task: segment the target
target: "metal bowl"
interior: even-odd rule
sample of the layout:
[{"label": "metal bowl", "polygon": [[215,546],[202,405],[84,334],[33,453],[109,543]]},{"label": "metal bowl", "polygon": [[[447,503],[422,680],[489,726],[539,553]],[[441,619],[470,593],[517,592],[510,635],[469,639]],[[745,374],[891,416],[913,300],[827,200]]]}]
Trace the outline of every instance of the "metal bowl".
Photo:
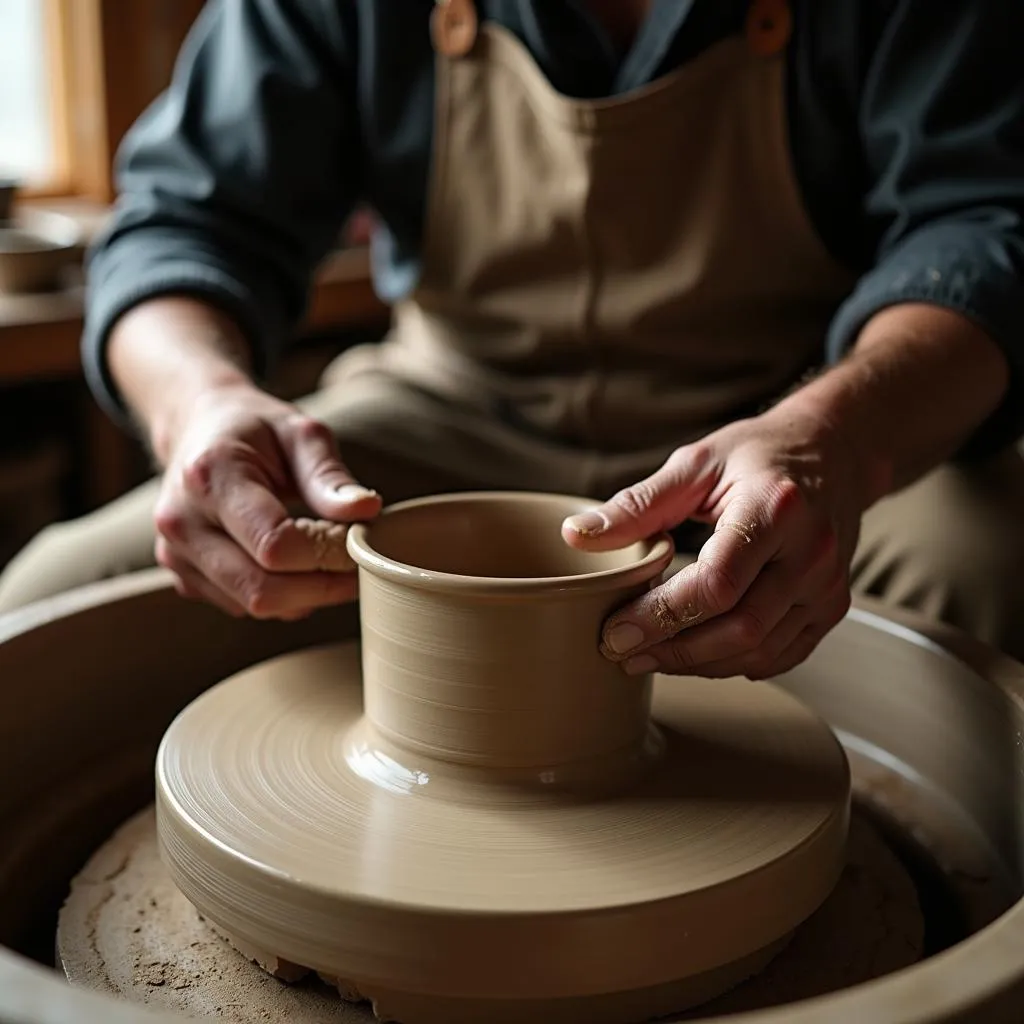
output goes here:
[{"label": "metal bowl", "polygon": [[81,261],[84,249],[82,233],[76,221],[69,217],[48,211],[21,210],[11,219],[0,224],[0,294],[25,294],[51,291],[61,287],[65,271]]}]

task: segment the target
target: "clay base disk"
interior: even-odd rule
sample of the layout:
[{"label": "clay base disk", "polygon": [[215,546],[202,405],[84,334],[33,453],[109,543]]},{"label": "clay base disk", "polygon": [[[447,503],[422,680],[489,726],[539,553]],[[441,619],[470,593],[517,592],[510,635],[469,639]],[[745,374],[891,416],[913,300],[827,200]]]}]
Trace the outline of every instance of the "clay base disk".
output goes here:
[{"label": "clay base disk", "polygon": [[[74,881],[60,917],[57,940],[59,961],[70,983],[112,994],[133,1002],[198,1017],[216,1016],[231,1024],[263,1024],[274,1019],[296,1024],[373,1024],[370,1008],[341,1002],[336,993],[311,975],[295,985],[277,981],[224,942],[177,890],[159,858],[152,808],[128,822],[98,851]],[[791,942],[758,977],[680,1019],[695,1020],[779,1005],[832,992],[882,976],[917,962],[923,953],[924,925],[913,881],[870,823],[854,809],[844,872],[828,901],[798,930]]]},{"label": "clay base disk", "polygon": [[161,853],[175,883],[208,920],[269,962],[277,958],[337,979],[344,990],[371,1000],[380,1016],[410,1024],[487,1020],[495,1024],[536,1019],[594,1024],[644,1020],[705,1002],[763,969],[789,936],[828,897],[842,870],[851,784],[845,755],[827,726],[806,707],[773,685],[743,681],[662,680],[655,689],[651,741],[624,788],[580,793],[579,775],[551,765],[525,777],[435,761],[388,744],[363,717],[359,646],[351,643],[284,656],[230,678],[199,697],[170,725],[157,758],[157,824]]}]

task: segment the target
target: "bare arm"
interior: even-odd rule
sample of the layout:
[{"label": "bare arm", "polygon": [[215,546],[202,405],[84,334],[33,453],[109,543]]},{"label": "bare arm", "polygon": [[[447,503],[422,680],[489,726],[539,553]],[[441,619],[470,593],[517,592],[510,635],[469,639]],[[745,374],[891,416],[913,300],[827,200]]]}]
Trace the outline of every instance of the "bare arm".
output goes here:
[{"label": "bare arm", "polygon": [[253,389],[250,352],[240,330],[228,316],[206,303],[186,297],[160,297],[135,306],[115,324],[108,346],[108,360],[113,380],[149,442],[159,465],[166,466],[187,418],[200,399],[222,389]]},{"label": "bare arm", "polygon": [[790,396],[773,413],[784,420],[789,416],[820,422],[820,430],[836,432],[853,459],[848,469],[862,477],[860,504],[865,509],[890,492],[902,488],[958,452],[1003,402],[1009,382],[1009,366],[1003,353],[981,329],[957,312],[924,304],[903,304],[884,310],[869,321],[849,356],[835,368]]}]

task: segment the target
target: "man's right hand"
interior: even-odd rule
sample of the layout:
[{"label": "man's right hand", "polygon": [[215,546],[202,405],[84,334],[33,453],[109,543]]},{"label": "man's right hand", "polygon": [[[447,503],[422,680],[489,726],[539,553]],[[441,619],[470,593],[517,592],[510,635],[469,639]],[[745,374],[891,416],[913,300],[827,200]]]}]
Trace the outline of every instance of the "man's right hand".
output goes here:
[{"label": "man's right hand", "polygon": [[[301,618],[315,609],[353,599],[356,593],[355,568],[344,547],[348,523],[375,517],[382,505],[378,495],[356,484],[340,460],[333,437],[323,424],[246,382],[206,392],[196,400],[167,462],[156,512],[157,562],[174,573],[179,594],[213,603],[232,615],[284,619]],[[300,499],[316,518],[294,518],[287,506]]]},{"label": "man's right hand", "polygon": [[[285,619],[298,619],[315,609],[355,598],[357,577],[344,545],[348,523],[374,518],[381,509],[381,497],[357,485],[340,460],[333,437],[324,425],[259,389],[250,378],[248,348],[236,325],[219,311],[194,298],[167,296],[147,300],[124,314],[111,334],[108,357],[112,377],[164,470],[156,512],[156,560],[174,574],[181,594],[213,603],[233,615]],[[295,518],[289,505],[301,501],[313,517]]]}]

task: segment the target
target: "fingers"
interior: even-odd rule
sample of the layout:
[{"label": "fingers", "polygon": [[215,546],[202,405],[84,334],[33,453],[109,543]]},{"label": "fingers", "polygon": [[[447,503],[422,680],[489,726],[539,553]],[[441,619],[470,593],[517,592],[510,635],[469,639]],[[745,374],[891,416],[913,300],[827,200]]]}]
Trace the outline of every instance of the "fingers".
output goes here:
[{"label": "fingers", "polygon": [[220,609],[232,617],[239,618],[246,616],[243,607],[215,587],[193,566],[175,553],[163,538],[158,538],[156,548],[156,560],[158,564],[172,572],[175,578],[174,583],[177,593],[184,598],[206,602]]},{"label": "fingers", "polygon": [[373,518],[380,512],[382,501],[377,493],[358,484],[341,461],[334,436],[322,422],[305,417],[298,417],[288,428],[281,431],[281,441],[299,493],[310,509],[327,520],[347,522],[364,521]]},{"label": "fingers", "polygon": [[[160,562],[181,578],[184,585],[206,596],[211,592],[221,597],[213,603],[225,608],[225,602],[239,606],[245,614],[258,619],[291,618],[305,614],[314,609],[334,605],[355,599],[357,592],[357,576],[353,573],[323,572],[319,571],[283,573],[268,571],[257,563],[224,533],[204,523],[192,525],[187,532],[187,548],[176,546],[163,538],[158,551]],[[190,569],[199,574],[205,582],[203,588],[197,585]]]},{"label": "fingers", "polygon": [[[158,532],[173,543],[186,544],[186,509],[191,505],[202,510],[210,523],[221,527],[257,565],[271,572],[289,573],[318,571],[339,572],[353,571],[354,566],[346,550],[347,526],[323,520],[293,519],[279,496],[280,483],[271,480],[262,465],[245,450],[226,452],[211,447],[183,469],[182,475],[185,491],[184,500],[164,499],[156,514]],[[334,502],[339,509],[345,506],[344,500]]]},{"label": "fingers", "polygon": [[[812,558],[810,562],[792,557],[769,562],[756,577],[743,597],[733,609],[672,635],[667,652],[678,673],[693,673],[710,663],[725,659],[731,659],[767,649],[774,642],[776,654],[782,650],[779,629],[783,620],[791,618],[791,611],[819,599],[821,595],[845,585],[845,580],[828,548],[820,546],[811,550]],[[787,645],[796,636],[796,630],[787,635],[784,630],[781,635]],[[808,614],[803,614],[801,624],[808,622]]]},{"label": "fingers", "polygon": [[790,671],[809,657],[820,642],[846,615],[850,603],[849,588],[837,585],[826,599],[814,607],[794,605],[762,642],[751,650],[733,656],[690,665],[691,653],[680,637],[652,647],[623,665],[628,674],[646,674],[650,672],[718,678],[746,677],[752,679],[769,679]]},{"label": "fingers", "polygon": [[[781,539],[763,510],[747,502],[738,501],[724,511],[715,533],[705,544],[695,562],[608,619],[602,637],[602,650],[609,659],[620,661],[645,648],[735,609],[769,561],[778,553]],[[764,593],[755,594],[742,611],[720,630],[720,635],[734,633],[738,642],[767,633],[792,603],[779,596],[792,581],[784,568],[769,576],[763,585]]]},{"label": "fingers", "polygon": [[[192,423],[166,473],[156,514],[159,559],[174,573],[180,593],[210,601],[231,614],[245,614],[260,618],[294,618],[314,609],[352,599],[356,592],[356,572],[346,547],[348,523],[377,516],[381,506],[380,496],[357,485],[338,457],[334,439],[323,424],[270,397],[253,392],[211,406]],[[294,518],[284,502],[299,496],[318,518]]]},{"label": "fingers", "polygon": [[562,527],[562,537],[568,545],[584,550],[603,551],[624,547],[678,525],[691,517],[704,502],[717,474],[709,449],[698,444],[678,449],[662,467],[649,477],[619,492],[599,507],[567,518]]}]

